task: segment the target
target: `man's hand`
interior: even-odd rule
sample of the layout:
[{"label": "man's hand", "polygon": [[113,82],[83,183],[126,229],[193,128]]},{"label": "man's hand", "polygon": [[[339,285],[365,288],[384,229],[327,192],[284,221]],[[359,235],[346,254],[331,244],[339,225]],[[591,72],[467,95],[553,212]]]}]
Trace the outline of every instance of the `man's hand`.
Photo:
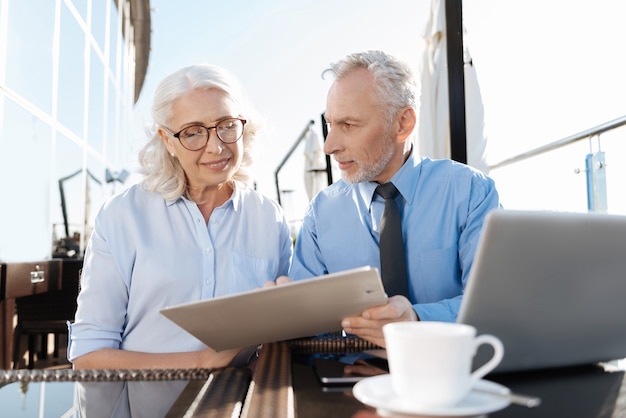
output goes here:
[{"label": "man's hand", "polygon": [[394,296],[389,298],[387,304],[371,308],[366,310],[359,316],[349,317],[342,320],[342,326],[345,332],[355,335],[384,348],[385,344],[382,328],[386,323],[405,321],[414,321],[419,320],[409,300],[403,296]]},{"label": "man's hand", "polygon": [[263,288],[273,287],[278,285],[282,285],[293,281],[293,280],[286,276],[280,276],[274,281],[268,281],[264,283]]}]

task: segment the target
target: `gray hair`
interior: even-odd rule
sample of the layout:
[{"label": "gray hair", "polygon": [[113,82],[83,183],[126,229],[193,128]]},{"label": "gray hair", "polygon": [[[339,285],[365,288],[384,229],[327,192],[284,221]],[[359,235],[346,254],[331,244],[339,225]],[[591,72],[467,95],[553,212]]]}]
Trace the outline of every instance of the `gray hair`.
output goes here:
[{"label": "gray hair", "polygon": [[389,123],[400,110],[408,106],[416,110],[416,83],[411,68],[405,63],[381,51],[370,50],[368,51],[350,54],[335,63],[331,64],[330,68],[323,72],[322,76],[329,72],[338,80],[358,69],[363,68],[371,72],[374,78],[378,97],[382,106],[382,112]]},{"label": "gray hair", "polygon": [[233,177],[232,182],[247,186],[250,181],[250,167],[253,161],[252,146],[260,128],[260,122],[247,101],[238,82],[232,75],[222,68],[214,65],[204,64],[198,64],[180,69],[163,79],[157,87],[155,91],[152,109],[152,116],[154,124],[148,133],[149,141],[141,150],[139,154],[139,161],[144,178],[142,184],[144,189],[159,193],[167,200],[175,200],[184,195],[187,189],[187,183],[186,176],[178,160],[171,157],[168,152],[162,139],[158,133],[158,126],[166,127],[172,114],[172,108],[175,101],[194,90],[214,88],[224,92],[234,101],[242,106],[244,112],[240,116],[246,119],[243,136],[243,155],[241,165]]}]

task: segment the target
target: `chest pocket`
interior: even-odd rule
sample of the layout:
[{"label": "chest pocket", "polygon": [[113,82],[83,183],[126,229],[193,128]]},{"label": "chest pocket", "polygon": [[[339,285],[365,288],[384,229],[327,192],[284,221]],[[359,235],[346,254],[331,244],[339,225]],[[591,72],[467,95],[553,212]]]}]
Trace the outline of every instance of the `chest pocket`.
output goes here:
[{"label": "chest pocket", "polygon": [[420,281],[415,293],[419,295],[417,298],[419,302],[434,302],[439,300],[453,297],[461,294],[463,288],[460,282],[459,273],[458,251],[456,247],[450,247],[441,249],[425,251],[420,253],[416,258],[418,264]]},{"label": "chest pocket", "polygon": [[235,252],[231,252],[230,258],[233,275],[230,282],[230,289],[232,293],[237,293],[254,289],[261,288],[265,282],[275,280],[278,270],[279,261],[272,259],[253,257],[241,254]]}]

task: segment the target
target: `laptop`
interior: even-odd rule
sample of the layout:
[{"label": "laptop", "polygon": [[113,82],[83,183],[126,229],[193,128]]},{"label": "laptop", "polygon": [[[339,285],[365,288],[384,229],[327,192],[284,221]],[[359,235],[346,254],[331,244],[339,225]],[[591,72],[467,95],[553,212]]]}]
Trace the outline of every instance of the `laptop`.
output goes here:
[{"label": "laptop", "polygon": [[212,348],[219,351],[232,348],[240,348],[278,341],[311,336],[341,330],[341,320],[346,317],[360,315],[363,310],[375,306],[386,304],[387,299],[378,270],[369,266],[357,268],[293,282],[278,286],[258,289],[226,296],[168,307],[160,310],[163,315]]},{"label": "laptop", "polygon": [[[487,216],[463,298],[457,322],[475,326],[479,334],[488,333],[501,338],[505,348],[504,360],[494,372],[507,372],[587,364],[626,358],[626,238],[626,216],[592,213],[580,213],[537,211],[522,211],[498,209]],[[476,364],[481,364],[490,357],[489,348],[485,348],[476,355]]]}]

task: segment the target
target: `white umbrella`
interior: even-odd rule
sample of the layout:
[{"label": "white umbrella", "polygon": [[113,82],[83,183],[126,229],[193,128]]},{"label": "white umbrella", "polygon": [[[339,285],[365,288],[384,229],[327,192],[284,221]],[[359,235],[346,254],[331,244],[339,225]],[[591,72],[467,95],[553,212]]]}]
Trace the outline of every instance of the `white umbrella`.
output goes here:
[{"label": "white umbrella", "polygon": [[[448,95],[445,20],[445,1],[439,0],[432,0],[430,16],[424,34],[424,39],[426,44],[421,64],[421,89],[418,136],[418,148],[420,155],[433,158],[451,158]],[[487,173],[489,169],[486,159],[486,138],[484,126],[484,109],[475,69],[466,42],[464,42],[465,109],[466,119],[467,160],[468,164]]]},{"label": "white umbrella", "polygon": [[309,199],[310,200],[320,191],[327,186],[326,161],[322,144],[311,124],[306,134],[305,141],[305,168],[304,179],[306,191]]}]

